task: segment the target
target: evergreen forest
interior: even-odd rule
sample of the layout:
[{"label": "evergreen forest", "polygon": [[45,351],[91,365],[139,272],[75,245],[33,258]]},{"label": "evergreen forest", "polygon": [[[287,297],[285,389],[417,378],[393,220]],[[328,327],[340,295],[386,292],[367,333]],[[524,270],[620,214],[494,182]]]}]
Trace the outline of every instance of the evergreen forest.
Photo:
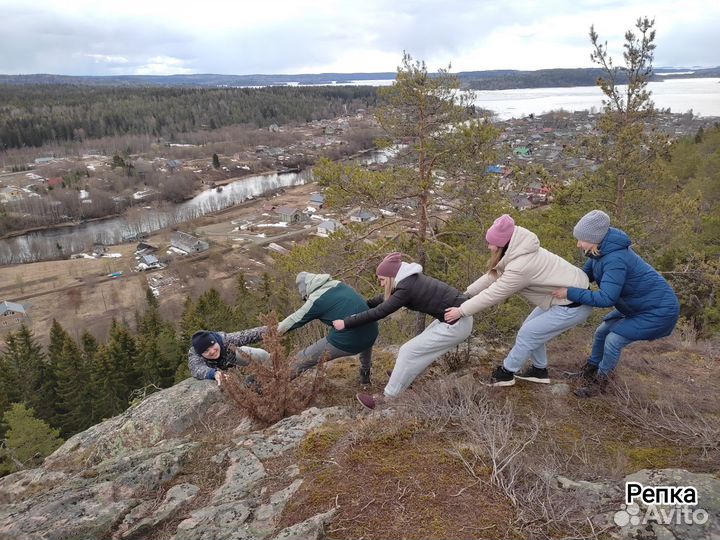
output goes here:
[{"label": "evergreen forest", "polygon": [[123,135],[147,135],[172,141],[180,134],[241,124],[264,127],[274,124],[300,123],[336,116],[375,105],[377,91],[371,87],[316,87],[220,88],[111,87],[75,85],[0,85],[0,151],[13,148],[40,147],[47,144]]}]

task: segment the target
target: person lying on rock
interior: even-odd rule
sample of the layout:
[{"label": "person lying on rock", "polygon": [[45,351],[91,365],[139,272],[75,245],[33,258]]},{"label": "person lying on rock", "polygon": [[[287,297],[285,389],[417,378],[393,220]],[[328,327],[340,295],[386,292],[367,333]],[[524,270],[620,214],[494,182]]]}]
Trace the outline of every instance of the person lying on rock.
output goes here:
[{"label": "person lying on rock", "polygon": [[360,384],[369,385],[371,381],[372,348],[379,334],[377,321],[340,333],[332,327],[332,320],[341,319],[367,310],[368,306],[365,300],[350,286],[340,281],[331,279],[330,274],[318,274],[301,272],[296,275],[296,283],[301,297],[305,302],[299,309],[284,319],[278,326],[278,333],[282,334],[301,327],[316,319],[331,327],[329,334],[298,353],[293,369],[293,376],[297,375],[316,366],[321,359],[329,360],[360,354],[359,378]]},{"label": "person lying on rock", "polygon": [[203,330],[194,333],[192,337],[192,345],[188,351],[188,363],[191,374],[194,378],[202,380],[215,380],[220,387],[226,376],[225,371],[229,368],[235,366],[247,366],[251,362],[245,358],[245,354],[254,360],[265,362],[269,360],[270,354],[265,350],[258,348],[247,347],[247,343],[253,343],[261,340],[267,327],[261,326],[237,332],[228,333]]}]

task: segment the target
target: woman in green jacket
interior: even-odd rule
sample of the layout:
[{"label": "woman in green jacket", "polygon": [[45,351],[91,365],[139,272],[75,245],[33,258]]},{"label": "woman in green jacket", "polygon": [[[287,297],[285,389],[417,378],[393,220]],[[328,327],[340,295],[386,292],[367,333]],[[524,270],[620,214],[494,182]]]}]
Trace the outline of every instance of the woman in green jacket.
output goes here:
[{"label": "woman in green jacket", "polygon": [[332,325],[332,321],[360,313],[368,309],[368,303],[353,288],[337,280],[333,280],[329,274],[315,274],[301,271],[296,278],[299,293],[305,302],[299,309],[279,323],[278,330],[280,334],[299,328],[314,320],[319,320],[331,328],[329,334],[303,350],[299,353],[294,368],[295,376],[317,365],[323,357],[328,360],[360,354],[360,383],[366,385],[370,383],[372,348],[378,336],[378,323],[374,322],[346,332],[337,332]]}]

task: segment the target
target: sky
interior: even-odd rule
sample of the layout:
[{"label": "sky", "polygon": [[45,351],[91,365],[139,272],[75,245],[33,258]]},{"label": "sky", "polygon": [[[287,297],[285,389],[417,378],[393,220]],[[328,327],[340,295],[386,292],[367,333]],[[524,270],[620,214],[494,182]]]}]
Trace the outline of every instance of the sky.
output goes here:
[{"label": "sky", "polygon": [[228,74],[265,74],[377,72],[396,71],[405,50],[415,59],[424,60],[430,70],[450,66],[453,72],[498,69],[535,70],[549,68],[591,67],[589,29],[593,24],[602,42],[607,41],[612,56],[621,64],[624,33],[633,27],[638,17],[656,18],[655,67],[711,67],[720,65],[720,2],[707,0],[668,1],[562,0],[529,1],[471,0],[204,0],[200,2],[156,0],[0,0],[0,74],[50,73],[68,75],[159,75],[205,73]]}]

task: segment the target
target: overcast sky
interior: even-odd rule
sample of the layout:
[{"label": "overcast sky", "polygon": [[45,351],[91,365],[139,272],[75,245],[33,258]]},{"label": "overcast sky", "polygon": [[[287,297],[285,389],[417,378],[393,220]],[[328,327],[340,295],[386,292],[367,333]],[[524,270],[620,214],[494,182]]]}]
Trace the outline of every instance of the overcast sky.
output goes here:
[{"label": "overcast sky", "polygon": [[225,74],[351,72],[395,71],[404,49],[434,70],[452,63],[452,71],[591,67],[588,32],[591,23],[619,61],[624,32],[641,16],[655,17],[657,30],[655,66],[720,66],[720,3],[716,0],[652,1],[576,0],[514,1],[486,0],[252,0],[167,1],[163,0],[0,0],[0,74],[45,73],[73,75],[168,74],[211,73]]}]

